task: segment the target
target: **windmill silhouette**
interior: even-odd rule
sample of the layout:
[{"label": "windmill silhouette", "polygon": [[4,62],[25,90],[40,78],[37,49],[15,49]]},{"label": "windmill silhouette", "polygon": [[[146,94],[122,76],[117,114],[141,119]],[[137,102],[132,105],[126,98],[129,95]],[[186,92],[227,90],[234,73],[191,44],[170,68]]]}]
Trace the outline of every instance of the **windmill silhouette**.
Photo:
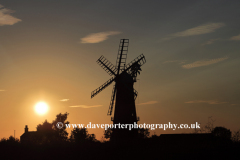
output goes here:
[{"label": "windmill silhouette", "polygon": [[[137,74],[140,74],[141,66],[146,62],[145,57],[143,54],[140,55],[136,58],[126,65],[127,54],[128,52],[129,39],[121,39],[120,41],[118,53],[116,63],[116,67],[104,57],[102,56],[96,61],[109,75],[114,77],[111,78],[91,93],[91,99],[113,82],[115,81],[115,85],[113,87],[108,114],[111,116],[112,114],[114,104],[115,104],[114,117],[111,117],[113,124],[133,124],[138,122],[140,117],[137,117],[135,104],[135,100],[137,96],[137,91],[133,87],[133,85],[136,80]],[[130,132],[128,128],[126,129],[114,129],[112,135],[111,139],[126,139],[127,137],[131,138],[137,135],[137,130],[131,130]]]}]

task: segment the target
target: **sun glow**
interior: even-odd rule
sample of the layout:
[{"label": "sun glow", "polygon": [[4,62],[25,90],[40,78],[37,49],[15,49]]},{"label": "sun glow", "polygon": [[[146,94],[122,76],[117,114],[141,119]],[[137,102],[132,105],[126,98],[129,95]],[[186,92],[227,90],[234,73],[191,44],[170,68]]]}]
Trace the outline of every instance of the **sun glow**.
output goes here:
[{"label": "sun glow", "polygon": [[36,113],[40,114],[41,115],[45,114],[45,112],[46,114],[48,110],[48,106],[47,103],[43,102],[39,102],[35,105],[35,109]]}]

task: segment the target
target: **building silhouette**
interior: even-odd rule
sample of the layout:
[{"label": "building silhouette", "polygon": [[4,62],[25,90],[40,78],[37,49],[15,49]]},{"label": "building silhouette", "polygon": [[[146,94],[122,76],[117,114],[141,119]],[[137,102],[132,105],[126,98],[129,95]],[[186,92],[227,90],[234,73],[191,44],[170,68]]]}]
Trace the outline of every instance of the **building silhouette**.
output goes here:
[{"label": "building silhouette", "polygon": [[20,142],[23,143],[30,143],[35,142],[33,141],[39,137],[39,136],[37,132],[38,131],[30,131],[29,132],[28,127],[26,124],[25,128],[25,132],[20,136]]}]

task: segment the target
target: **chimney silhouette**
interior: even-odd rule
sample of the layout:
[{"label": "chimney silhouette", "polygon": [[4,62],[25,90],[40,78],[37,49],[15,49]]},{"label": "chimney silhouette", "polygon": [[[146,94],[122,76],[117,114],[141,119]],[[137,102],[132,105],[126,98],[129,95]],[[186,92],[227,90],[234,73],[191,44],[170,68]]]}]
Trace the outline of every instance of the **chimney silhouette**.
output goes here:
[{"label": "chimney silhouette", "polygon": [[25,129],[25,133],[29,132],[28,131],[28,126],[26,124]]}]

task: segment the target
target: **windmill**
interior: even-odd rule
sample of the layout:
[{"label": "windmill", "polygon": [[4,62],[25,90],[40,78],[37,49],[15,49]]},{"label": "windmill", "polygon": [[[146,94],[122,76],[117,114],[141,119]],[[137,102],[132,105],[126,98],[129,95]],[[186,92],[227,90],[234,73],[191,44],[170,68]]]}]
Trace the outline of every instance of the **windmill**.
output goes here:
[{"label": "windmill", "polygon": [[[112,94],[108,111],[108,115],[112,116],[113,109],[115,104],[114,117],[110,117],[114,124],[133,124],[138,122],[140,117],[137,117],[135,104],[135,100],[137,96],[137,91],[133,87],[133,85],[136,80],[137,74],[140,74],[141,69],[140,67],[146,62],[145,57],[143,54],[140,55],[136,58],[126,65],[127,54],[128,52],[129,39],[121,39],[120,41],[117,58],[116,63],[116,67],[103,56],[98,59],[97,62],[109,75],[114,77],[111,78],[102,85],[95,90],[91,92],[91,99],[103,90],[112,83],[115,82],[115,84],[113,87]],[[136,130],[134,131],[130,131],[127,129],[114,129],[113,132],[113,137],[120,139],[120,137],[124,137],[128,136],[132,137],[136,134]]]}]

